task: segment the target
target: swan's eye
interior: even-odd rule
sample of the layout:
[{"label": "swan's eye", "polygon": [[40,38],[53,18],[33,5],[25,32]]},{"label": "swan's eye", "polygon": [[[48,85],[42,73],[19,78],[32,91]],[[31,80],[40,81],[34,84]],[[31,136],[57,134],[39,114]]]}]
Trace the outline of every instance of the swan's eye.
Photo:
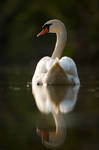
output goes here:
[{"label": "swan's eye", "polygon": [[49,32],[49,27],[53,24],[46,24],[42,26],[42,29],[46,29],[47,28]]}]

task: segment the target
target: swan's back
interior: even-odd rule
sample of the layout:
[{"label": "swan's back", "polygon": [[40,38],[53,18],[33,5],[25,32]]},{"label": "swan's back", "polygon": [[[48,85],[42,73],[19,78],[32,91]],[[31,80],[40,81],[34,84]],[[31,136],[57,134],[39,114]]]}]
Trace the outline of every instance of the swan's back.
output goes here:
[{"label": "swan's back", "polygon": [[69,84],[79,84],[79,79],[77,73],[76,65],[72,59],[68,57],[63,57],[59,60],[60,59],[55,59],[55,60],[49,57],[45,57],[43,58],[38,62],[35,73],[33,77],[33,83],[40,84],[40,85],[45,84],[51,85],[62,84],[60,85]]}]

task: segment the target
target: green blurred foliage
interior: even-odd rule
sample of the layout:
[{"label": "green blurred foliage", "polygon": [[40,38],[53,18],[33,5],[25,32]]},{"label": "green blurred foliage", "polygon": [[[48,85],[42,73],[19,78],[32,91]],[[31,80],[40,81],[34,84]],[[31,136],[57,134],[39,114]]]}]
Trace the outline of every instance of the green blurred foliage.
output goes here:
[{"label": "green blurred foliage", "polygon": [[99,61],[99,48],[98,44],[99,32],[98,28],[99,24],[99,1],[97,0],[91,1],[93,0],[61,0],[61,2],[56,0],[52,1],[48,0],[31,0],[27,1],[23,0],[4,0],[0,1],[0,54],[0,64],[22,64],[33,63],[33,60],[36,61],[45,55],[51,55],[52,52],[54,48],[55,42],[55,36],[53,36],[45,35],[45,39],[43,36],[39,39],[37,39],[35,35],[39,32],[41,27],[47,20],[56,18],[61,20],[65,23],[67,30],[68,34],[68,38],[67,45],[64,51],[63,55],[65,55],[75,58],[78,64],[79,63],[86,64],[84,63],[91,64],[97,64]]}]

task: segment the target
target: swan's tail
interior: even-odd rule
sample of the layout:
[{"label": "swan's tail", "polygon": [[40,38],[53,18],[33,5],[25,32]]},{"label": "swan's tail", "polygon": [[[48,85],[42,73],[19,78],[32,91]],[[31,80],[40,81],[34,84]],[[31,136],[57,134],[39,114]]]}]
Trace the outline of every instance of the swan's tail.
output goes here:
[{"label": "swan's tail", "polygon": [[59,63],[59,60],[57,59],[55,59],[55,61],[53,65],[49,70],[46,75],[45,80],[44,82],[49,85],[54,85],[59,84],[63,85],[67,83],[66,82],[68,83],[68,79],[66,74],[62,68]]}]

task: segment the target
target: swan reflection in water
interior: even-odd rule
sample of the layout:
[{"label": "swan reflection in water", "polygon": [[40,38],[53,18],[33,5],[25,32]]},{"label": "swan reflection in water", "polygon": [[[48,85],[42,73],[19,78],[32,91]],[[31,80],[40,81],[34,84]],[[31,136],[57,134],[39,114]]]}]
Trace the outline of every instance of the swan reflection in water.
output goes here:
[{"label": "swan reflection in water", "polygon": [[37,128],[37,132],[40,136],[42,138],[42,142],[46,147],[51,148],[56,148],[60,146],[64,141],[66,136],[66,122],[63,115],[64,114],[69,112],[72,111],[76,103],[77,99],[78,92],[79,90],[79,85],[75,86],[41,86],[33,85],[32,88],[32,92],[35,98],[35,101],[37,106],[41,113],[42,112],[46,114],[51,113],[52,113],[53,118],[54,118],[56,129],[55,131],[47,131],[49,132]]}]

